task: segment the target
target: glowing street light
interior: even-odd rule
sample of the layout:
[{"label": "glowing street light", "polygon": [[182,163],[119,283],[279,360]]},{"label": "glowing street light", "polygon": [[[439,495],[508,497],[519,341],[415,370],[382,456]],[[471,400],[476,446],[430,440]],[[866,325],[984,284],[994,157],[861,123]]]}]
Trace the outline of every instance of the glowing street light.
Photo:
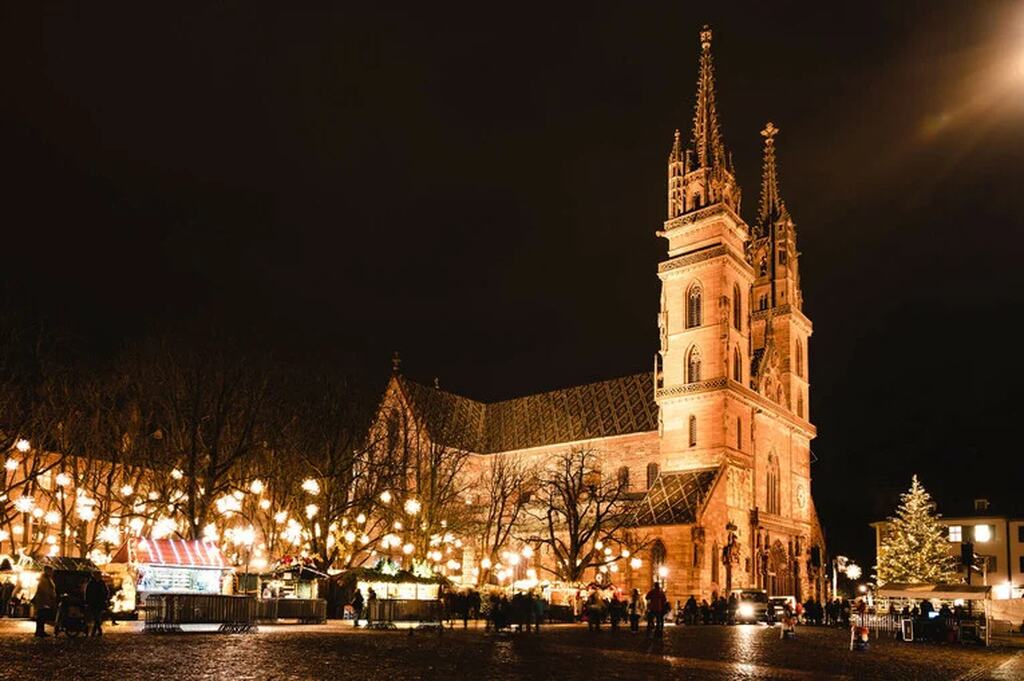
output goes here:
[{"label": "glowing street light", "polygon": [[417,499],[410,498],[405,501],[404,506],[404,510],[410,515],[414,515],[418,514],[421,509],[421,504]]},{"label": "glowing street light", "polygon": [[24,453],[28,452],[31,448],[30,442],[26,439],[23,438],[16,441],[15,447],[19,452]]},{"label": "glowing street light", "polygon": [[392,496],[390,492],[386,490],[380,494],[380,501],[385,504],[389,504],[392,500]]}]

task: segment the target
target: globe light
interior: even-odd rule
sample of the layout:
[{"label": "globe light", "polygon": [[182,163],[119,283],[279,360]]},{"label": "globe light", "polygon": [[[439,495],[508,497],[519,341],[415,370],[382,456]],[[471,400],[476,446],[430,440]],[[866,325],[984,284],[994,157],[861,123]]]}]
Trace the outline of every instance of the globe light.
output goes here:
[{"label": "globe light", "polygon": [[7,541],[10,537],[10,536],[7,530],[4,530],[0,529],[0,542]]},{"label": "globe light", "polygon": [[155,491],[150,491],[147,495],[147,499],[154,501],[159,500],[160,496],[159,492]]},{"label": "globe light", "polygon": [[849,563],[845,570],[845,574],[848,579],[854,581],[860,578],[862,574],[862,569],[857,565],[853,563]]},{"label": "globe light", "polygon": [[363,513],[359,513],[356,519],[356,523],[361,525],[365,523],[366,521],[366,515]]},{"label": "globe light", "polygon": [[24,453],[28,452],[31,448],[30,442],[26,439],[21,438],[16,441],[15,447],[19,452]]},{"label": "globe light", "polygon": [[515,553],[509,553],[507,556],[507,560],[510,564],[514,566],[519,564],[520,560],[520,556]]},{"label": "globe light", "polygon": [[667,577],[669,571],[667,567],[663,565],[658,568],[658,573],[659,577],[663,579]]},{"label": "globe light", "polygon": [[288,513],[284,511],[280,511],[275,514],[274,519],[277,524],[283,524],[287,521],[288,517]]},{"label": "globe light", "polygon": [[44,520],[48,524],[57,524],[60,520],[60,514],[55,511],[51,510],[45,514]]},{"label": "globe light", "polygon": [[176,480],[181,480],[183,477],[183,473],[179,468],[174,468],[171,472],[171,477]]},{"label": "globe light", "polygon": [[270,508],[271,504],[270,500],[268,499],[262,499],[259,501],[259,505],[260,509],[264,510],[268,510]]},{"label": "globe light", "polygon": [[315,517],[319,510],[318,506],[315,504],[310,504],[305,507],[305,512],[308,519]]},{"label": "globe light", "polygon": [[143,518],[136,517],[131,519],[129,523],[129,527],[137,534],[141,532],[145,524]]},{"label": "globe light", "polygon": [[402,552],[407,555],[410,555],[414,550],[414,545],[410,543],[405,543],[402,548]]},{"label": "globe light", "polygon": [[490,569],[492,566],[492,561],[488,557],[484,557],[480,562],[481,569]]},{"label": "globe light", "polygon": [[63,472],[56,474],[55,481],[56,485],[60,487],[64,487],[70,484],[71,480],[70,476]]},{"label": "globe light", "polygon": [[250,484],[249,488],[251,493],[258,495],[264,491],[264,483],[259,479],[254,479]]},{"label": "globe light", "polygon": [[304,480],[301,486],[304,491],[314,496],[319,494],[321,490],[319,483],[314,478],[308,478]]},{"label": "globe light", "polygon": [[18,462],[12,458],[7,458],[4,465],[6,470],[11,471],[15,471],[18,467]]},{"label": "globe light", "polygon": [[24,528],[21,524],[12,526],[12,531],[15,536],[21,536],[24,532]]},{"label": "globe light", "polygon": [[609,571],[612,573],[617,573],[619,569],[617,564],[611,563],[608,567]]},{"label": "globe light", "polygon": [[120,540],[120,533],[116,527],[107,526],[101,530],[98,536],[99,540],[102,542],[110,544],[118,543]]},{"label": "globe light", "polygon": [[32,516],[37,519],[41,518],[44,514],[43,508],[37,507],[32,510]]},{"label": "globe light", "polygon": [[349,530],[344,534],[344,538],[346,542],[350,544],[354,543],[356,536],[355,532]]},{"label": "globe light", "polygon": [[630,555],[630,551],[627,549],[623,548],[620,554],[622,558],[628,558]]},{"label": "globe light", "polygon": [[535,554],[531,546],[527,545],[521,549],[521,554],[524,558],[529,559]]},{"label": "globe light", "polygon": [[23,513],[27,513],[31,512],[35,505],[34,497],[28,496],[21,496],[13,502],[17,511]]},{"label": "globe light", "polygon": [[392,496],[390,492],[386,490],[380,494],[380,501],[385,504],[389,504],[392,500]]},{"label": "globe light", "polygon": [[77,508],[76,512],[78,516],[82,521],[89,522],[95,519],[95,511],[91,505],[82,505]]},{"label": "globe light", "polygon": [[599,540],[595,542],[595,547],[597,550],[601,550],[604,546],[602,541]]},{"label": "globe light", "polygon": [[128,496],[132,495],[134,490],[132,486],[126,484],[120,488],[120,492],[122,496]]},{"label": "globe light", "polygon": [[404,510],[410,515],[414,515],[418,514],[421,509],[421,504],[417,499],[410,498],[405,501],[404,506]]},{"label": "globe light", "polygon": [[631,568],[635,569],[639,569],[642,565],[642,561],[639,557],[635,557],[630,560],[630,564]]}]

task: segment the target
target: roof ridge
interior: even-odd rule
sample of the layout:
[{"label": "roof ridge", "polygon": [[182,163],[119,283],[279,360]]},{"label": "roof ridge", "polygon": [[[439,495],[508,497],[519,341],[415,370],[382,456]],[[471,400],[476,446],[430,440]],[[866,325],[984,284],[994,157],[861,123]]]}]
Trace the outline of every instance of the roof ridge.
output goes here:
[{"label": "roof ridge", "polygon": [[650,370],[645,370],[603,379],[573,384],[551,389],[528,393],[512,397],[490,401],[486,401],[426,384],[409,378],[404,375],[399,375],[399,380],[403,380],[429,390],[435,390],[440,393],[479,404],[485,407],[528,398],[560,392],[576,388],[580,388],[627,379],[633,379],[639,376],[646,376],[650,374]]}]

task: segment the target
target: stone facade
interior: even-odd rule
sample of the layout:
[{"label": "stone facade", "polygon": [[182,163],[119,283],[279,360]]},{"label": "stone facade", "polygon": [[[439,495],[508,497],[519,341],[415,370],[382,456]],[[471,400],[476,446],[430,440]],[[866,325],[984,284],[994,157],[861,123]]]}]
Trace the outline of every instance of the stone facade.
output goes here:
[{"label": "stone facade", "polygon": [[[692,141],[685,151],[677,130],[668,161],[668,216],[658,236],[666,239],[667,253],[657,270],[662,286],[658,325],[660,341],[653,374],[635,376],[493,404],[484,404],[412,383],[396,374],[389,392],[404,395],[414,411],[427,390],[474,432],[470,449],[480,456],[520,456],[537,463],[568,447],[585,446],[600,452],[607,475],[628,469],[629,490],[652,497],[656,480],[689,490],[687,498],[650,500],[652,524],[640,528],[652,542],[643,554],[643,568],[623,570],[616,582],[647,589],[661,564],[667,568],[666,588],[672,601],[694,594],[704,598],[737,587],[759,587],[778,595],[824,598],[824,541],[811,497],[811,442],[816,432],[809,420],[808,343],[813,327],[802,311],[795,227],[778,191],[774,146],[777,130],[770,122],[765,129],[764,173],[758,217],[750,226],[740,216],[740,190],[718,125],[709,29],[700,33],[700,68]],[[684,503],[694,516],[678,515],[671,505]]]}]

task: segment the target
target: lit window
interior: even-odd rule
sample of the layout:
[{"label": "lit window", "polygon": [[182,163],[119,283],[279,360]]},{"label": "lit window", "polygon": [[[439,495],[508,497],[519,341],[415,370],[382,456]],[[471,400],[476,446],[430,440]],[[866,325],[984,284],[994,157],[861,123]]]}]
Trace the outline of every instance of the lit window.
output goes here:
[{"label": "lit window", "polygon": [[695,346],[689,351],[687,366],[687,383],[697,383],[701,381],[701,353],[699,348]]},{"label": "lit window", "polygon": [[689,420],[689,446],[694,448],[697,444],[697,419],[695,415],[690,415]]},{"label": "lit window", "polygon": [[952,525],[948,527],[948,540],[951,542],[962,542],[962,527],[958,525]]},{"label": "lit window", "polygon": [[690,288],[688,294],[688,299],[686,325],[687,329],[701,326],[702,322],[702,288],[699,282],[695,282]]},{"label": "lit window", "polygon": [[991,540],[993,535],[992,529],[993,529],[991,525],[976,525],[973,530],[974,540],[978,542],[987,542]]}]

